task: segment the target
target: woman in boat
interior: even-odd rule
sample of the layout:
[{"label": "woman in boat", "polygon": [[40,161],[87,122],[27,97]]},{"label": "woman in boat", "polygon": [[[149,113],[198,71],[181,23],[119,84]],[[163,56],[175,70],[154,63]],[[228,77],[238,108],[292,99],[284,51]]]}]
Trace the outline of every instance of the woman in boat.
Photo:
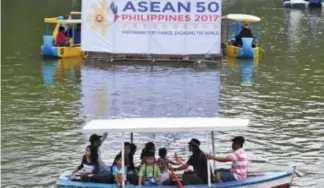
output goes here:
[{"label": "woman in boat", "polygon": [[97,147],[96,147],[89,145],[86,148],[85,153],[82,158],[81,164],[79,165],[75,171],[73,171],[72,175],[72,179],[75,179],[76,176],[80,176],[80,180],[83,181],[89,181],[90,177],[95,174],[99,171],[98,154]]},{"label": "woman in boat", "polygon": [[204,152],[200,149],[200,141],[194,138],[188,143],[189,147],[189,151],[193,153],[192,154],[186,164],[183,165],[177,168],[174,168],[174,171],[182,170],[186,169],[190,166],[192,166],[194,171],[195,172],[188,172],[183,174],[183,182],[185,185],[200,184],[207,184],[208,182],[208,170],[207,165],[208,161],[206,156]]},{"label": "woman in boat", "polygon": [[109,133],[104,133],[103,136],[100,136],[96,134],[92,134],[89,139],[90,145],[97,148],[98,152],[98,156],[99,170],[95,175],[91,177],[91,181],[101,183],[112,183],[114,180],[111,172],[111,168],[107,165],[104,162],[101,158],[100,147],[106,139],[108,134]]},{"label": "woman in boat", "polygon": [[100,136],[96,134],[92,134],[89,139],[90,145],[98,148],[98,160],[101,173],[102,171],[105,172],[110,172],[110,170],[109,166],[106,165],[101,158],[101,153],[99,147],[100,149],[100,147],[106,139],[108,134],[109,133],[104,133],[103,136]]},{"label": "woman in boat", "polygon": [[232,167],[229,171],[229,169],[223,169],[217,170],[215,171],[216,179],[219,182],[225,182],[230,181],[243,180],[247,178],[248,160],[247,155],[243,149],[243,145],[245,141],[244,137],[240,136],[239,136],[232,138],[232,148],[234,152],[224,157],[215,156],[211,154],[209,154],[207,158],[215,160],[219,162],[228,162],[232,161]]}]

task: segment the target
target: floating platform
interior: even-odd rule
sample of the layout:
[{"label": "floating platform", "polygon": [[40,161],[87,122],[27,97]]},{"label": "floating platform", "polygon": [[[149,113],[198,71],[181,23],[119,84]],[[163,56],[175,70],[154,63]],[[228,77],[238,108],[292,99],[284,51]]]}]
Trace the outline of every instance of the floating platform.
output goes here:
[{"label": "floating platform", "polygon": [[160,63],[175,63],[179,62],[184,63],[189,63],[198,64],[202,63],[215,64],[221,64],[222,60],[222,56],[221,54],[217,55],[183,55],[185,56],[179,55],[150,55],[128,54],[114,54],[110,53],[92,52],[87,52],[85,59],[90,60],[94,59],[97,60],[105,61],[111,63],[116,63],[120,62],[122,63],[131,62]]}]

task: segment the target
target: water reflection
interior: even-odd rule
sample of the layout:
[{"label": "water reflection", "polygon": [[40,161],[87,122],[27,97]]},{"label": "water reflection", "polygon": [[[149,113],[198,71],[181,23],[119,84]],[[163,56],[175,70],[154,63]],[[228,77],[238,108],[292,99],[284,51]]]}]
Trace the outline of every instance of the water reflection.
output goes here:
[{"label": "water reflection", "polygon": [[70,81],[75,81],[80,80],[81,72],[81,66],[83,62],[82,59],[76,58],[78,59],[59,59],[43,60],[42,69],[42,74],[43,80],[45,84],[50,85],[54,83],[57,81],[66,79]]},{"label": "water reflection", "polygon": [[[323,26],[324,22],[322,16],[324,13],[324,9],[317,8],[315,9],[302,10],[294,9],[284,9],[284,18],[285,26],[285,30],[287,35],[288,41],[288,52],[297,52],[304,48],[306,50],[309,49],[321,47],[319,45],[320,41],[323,31]],[[301,46],[298,44],[304,44]]]},{"label": "water reflection", "polygon": [[297,44],[301,42],[301,21],[304,15],[304,10],[292,9],[285,9],[284,14],[285,19],[285,23],[287,23],[289,24],[285,24],[287,29],[288,41],[288,45],[289,51],[293,52],[299,49],[298,48]]},{"label": "water reflection", "polygon": [[[82,89],[81,102],[82,106],[81,111],[82,116],[85,117],[85,121],[101,118],[132,117],[176,117],[199,116],[217,116],[219,112],[220,71],[215,69],[203,68],[196,69],[187,65],[174,67],[176,65],[165,66],[153,66],[145,64],[121,65],[113,65],[98,62],[94,64],[87,62],[82,69],[82,74],[81,91]],[[147,133],[135,134],[134,138],[138,148],[142,148],[145,142],[155,140],[158,147],[163,146],[169,146],[171,152],[179,148],[182,142],[186,143],[193,133],[186,133],[180,136],[174,133],[159,134]],[[121,135],[110,135],[102,150],[106,159],[113,159],[113,154],[117,153],[120,148],[118,142]],[[88,139],[88,135],[84,135],[85,143]],[[195,133],[195,137],[201,134]],[[184,156],[185,152],[180,153]],[[186,144],[182,145],[186,148]]]},{"label": "water reflection", "polygon": [[238,69],[240,76],[240,83],[243,85],[252,85],[254,79],[257,74],[253,74],[258,72],[259,62],[260,61],[258,58],[252,59],[245,59],[229,58],[227,62],[233,69]]},{"label": "water reflection", "polygon": [[[218,69],[201,68],[197,69],[189,66],[176,67],[170,66],[154,66],[141,64],[125,65],[95,65],[87,63],[82,69],[82,81],[81,85],[82,91],[82,96],[83,114],[89,118],[102,118],[112,116],[150,116],[154,113],[154,116],[185,116],[199,114],[197,111],[203,110],[201,105],[205,104],[205,108],[211,108],[205,116],[212,116],[218,113],[219,86],[220,84],[220,74]],[[214,86],[211,87],[205,82],[200,81],[196,78],[201,76],[206,77],[210,77],[210,84]],[[208,100],[203,97],[205,94],[215,96]],[[192,100],[198,97],[199,101]],[[175,104],[178,108],[173,108]]]}]

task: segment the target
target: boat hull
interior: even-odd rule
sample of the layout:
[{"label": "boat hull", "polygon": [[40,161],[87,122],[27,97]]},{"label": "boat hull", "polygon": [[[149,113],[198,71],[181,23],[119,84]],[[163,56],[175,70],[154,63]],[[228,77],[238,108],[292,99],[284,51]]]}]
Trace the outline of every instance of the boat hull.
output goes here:
[{"label": "boat hull", "polygon": [[315,8],[320,8],[324,7],[324,3],[314,4],[316,3],[310,3],[302,0],[300,1],[293,2],[289,1],[285,1],[283,2],[283,6],[286,8],[298,9]]},{"label": "boat hull", "polygon": [[62,47],[50,46],[46,46],[42,45],[41,48],[41,55],[45,57],[63,58],[74,57],[81,57],[85,54],[81,51],[81,47],[80,46],[70,47]]},{"label": "boat hull", "polygon": [[[212,184],[211,187],[224,188],[234,188],[232,187],[241,188],[289,188],[293,178],[294,170],[290,171],[284,171],[268,172],[250,175],[246,180]],[[61,176],[61,177],[57,179],[56,183],[58,187],[82,187],[111,188],[116,187],[116,184],[108,184],[96,183],[80,182],[68,180]],[[197,188],[204,188],[209,185],[187,185],[184,187]],[[170,186],[155,186],[153,187],[173,188],[177,188],[177,185]],[[127,185],[125,187],[139,188],[142,186]],[[144,186],[148,188],[152,186]]]},{"label": "boat hull", "polygon": [[245,53],[243,49],[236,46],[232,45],[228,43],[225,43],[224,46],[226,56],[230,57],[239,58],[259,58],[260,56],[260,51],[261,53],[260,47],[257,47],[253,48],[252,53]]}]

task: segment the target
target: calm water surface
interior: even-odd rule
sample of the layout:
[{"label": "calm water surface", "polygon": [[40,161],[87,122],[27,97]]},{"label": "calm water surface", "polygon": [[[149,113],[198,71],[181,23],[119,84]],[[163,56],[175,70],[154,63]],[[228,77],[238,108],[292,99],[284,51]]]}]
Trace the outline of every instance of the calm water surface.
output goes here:
[{"label": "calm water surface", "polygon": [[[324,41],[324,11],[282,10],[280,1],[228,1],[224,6],[224,13],[248,13],[258,15],[263,18],[262,40],[264,55],[259,61],[228,61],[221,69],[180,66],[164,66],[130,65],[109,66],[99,62],[84,62],[78,59],[66,60],[42,60],[39,56],[39,49],[43,26],[43,17],[61,15],[72,9],[80,8],[78,1],[36,1],[32,4],[22,0],[10,1],[2,1],[2,97],[1,140],[2,154],[1,159],[2,187],[51,187],[55,185],[55,180],[61,171],[75,168],[79,163],[88,139],[87,135],[81,133],[82,125],[89,120],[95,118],[131,117],[186,116],[230,116],[251,118],[251,127],[245,132],[217,132],[216,144],[218,153],[224,154],[230,150],[230,138],[235,135],[243,135],[247,138],[246,149],[251,159],[250,170],[262,170],[270,168],[278,168],[283,165],[297,166],[298,172],[294,181],[294,187],[324,187],[324,55],[323,51]],[[165,134],[145,134],[135,135],[135,140],[140,150],[145,142],[154,140],[158,147],[168,146],[169,152],[178,151],[185,159],[188,155],[187,142],[192,136],[200,139],[205,150],[204,133],[187,133],[179,134],[167,133]],[[107,162],[118,152],[119,135],[110,134],[102,150]]]}]

